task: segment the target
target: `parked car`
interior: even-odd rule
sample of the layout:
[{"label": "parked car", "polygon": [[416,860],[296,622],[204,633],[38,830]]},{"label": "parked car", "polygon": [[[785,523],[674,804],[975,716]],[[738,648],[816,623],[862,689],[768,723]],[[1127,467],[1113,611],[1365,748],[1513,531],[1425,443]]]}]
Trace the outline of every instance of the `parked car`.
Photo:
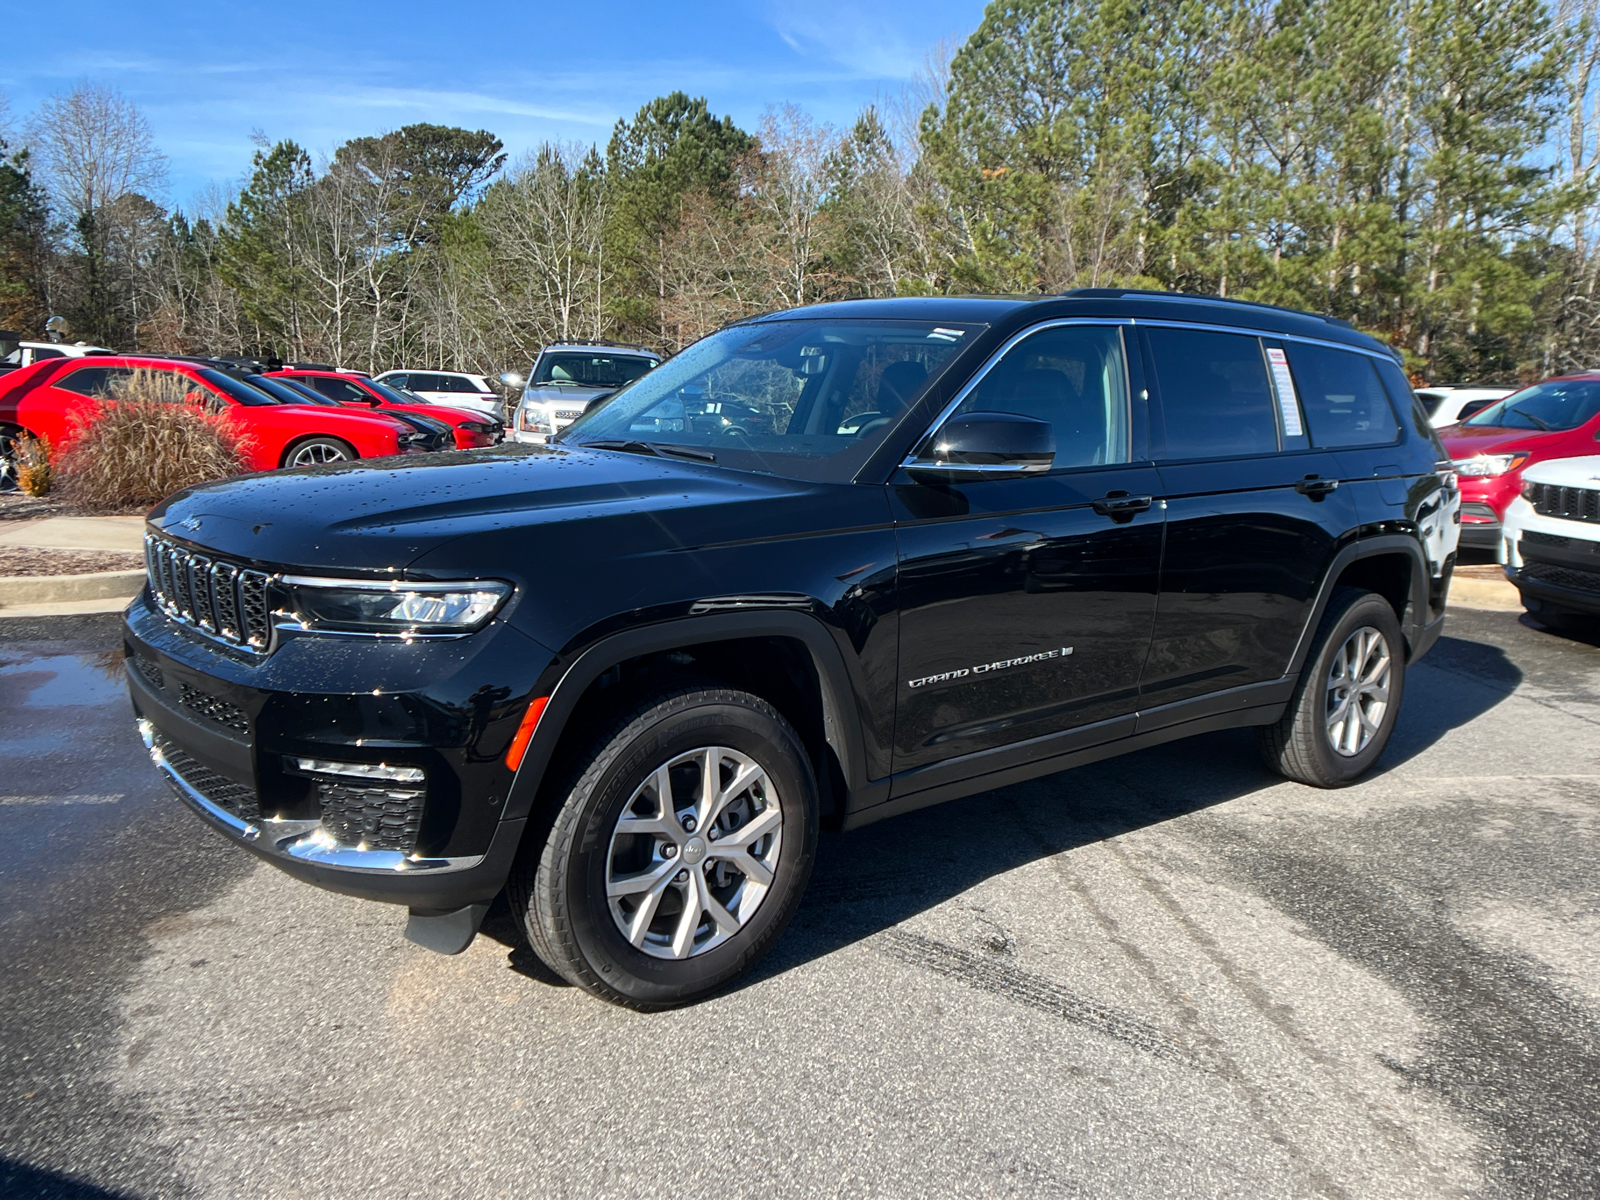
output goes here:
[{"label": "parked car", "polygon": [[1600,455],[1545,460],[1523,470],[1520,494],[1507,508],[1503,529],[1503,560],[1509,580],[1517,586],[1525,608],[1544,624],[1558,627],[1600,621]]},{"label": "parked car", "polygon": [[584,414],[587,408],[649,372],[660,363],[660,356],[646,347],[605,343],[560,343],[547,346],[534,362],[512,420],[512,439],[525,444],[544,444]]},{"label": "parked car", "polygon": [[483,375],[459,372],[414,370],[405,369],[385,372],[374,377],[377,382],[415,394],[426,402],[466,409],[492,417],[504,425],[505,403]]},{"label": "parked car", "polygon": [[497,416],[488,416],[474,408],[432,403],[387,385],[380,380],[351,372],[285,368],[265,373],[269,377],[300,383],[341,404],[358,408],[371,408],[397,415],[408,413],[443,421],[452,427],[456,449],[470,449],[491,446],[504,440],[504,422]]},{"label": "parked car", "polygon": [[1507,396],[1516,389],[1508,387],[1430,386],[1415,390],[1435,428],[1443,428],[1457,423],[1475,415],[1491,404]]},{"label": "parked car", "polygon": [[[105,394],[138,369],[178,375],[191,400],[223,410],[246,438],[247,461],[252,470],[268,470],[406,453],[420,448],[424,438],[409,427],[381,414],[289,405],[218,370],[193,363],[152,357],[118,356],[46,360],[0,379],[0,455],[9,462],[11,440],[22,430],[45,439],[59,449],[72,440],[75,418],[86,417]],[[0,478],[12,478],[11,467],[0,468]]]},{"label": "parked car", "polygon": [[[744,973],[781,934],[807,883],[821,823],[843,829],[1199,732],[1254,726],[1265,761],[1292,780],[1340,787],[1373,767],[1393,731],[1409,668],[1439,637],[1455,554],[1455,474],[1389,349],[1341,322],[1256,304],[1090,288],[1058,297],[856,300],[752,318],[702,339],[539,447],[513,446],[479,458],[416,456],[380,473],[358,469],[206,485],[169,500],[148,518],[150,585],[125,614],[128,678],[142,738],[176,794],[230,841],[308,883],[409,906],[408,937],[439,951],[462,951],[502,890],[537,957],[582,989],[643,1010],[689,1002]],[[764,430],[733,435],[668,416],[714,399],[768,415]],[[183,590],[187,571],[227,580],[217,599]]]},{"label": "parked car", "polygon": [[0,374],[8,373],[35,363],[55,359],[105,355],[114,354],[111,350],[81,342],[69,344],[20,340],[0,332]]},{"label": "parked car", "polygon": [[1553,378],[1514,393],[1440,435],[1451,456],[1461,481],[1462,546],[1494,550],[1502,544],[1502,523],[1506,509],[1519,492],[1524,469],[1543,460],[1592,454],[1600,434],[1600,371]]},{"label": "parked car", "polygon": [[[433,451],[457,448],[457,429],[447,422],[432,415],[425,416],[416,412],[387,406],[378,406],[377,410],[387,417],[411,428],[418,435],[412,439],[412,448]],[[276,397],[284,403],[339,408],[345,405],[304,384],[288,378],[274,378],[258,374],[239,373],[235,376],[251,386]]]}]

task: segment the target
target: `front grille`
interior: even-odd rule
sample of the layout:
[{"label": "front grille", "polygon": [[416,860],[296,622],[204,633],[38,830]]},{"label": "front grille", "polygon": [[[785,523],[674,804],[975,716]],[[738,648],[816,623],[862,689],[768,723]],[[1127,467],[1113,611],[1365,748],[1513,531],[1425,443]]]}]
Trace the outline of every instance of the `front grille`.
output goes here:
[{"label": "front grille", "polygon": [[553,415],[555,419],[566,420],[574,420],[583,415],[583,409],[573,409],[569,410],[555,410]]},{"label": "front grille", "polygon": [[1571,590],[1600,595],[1600,571],[1590,570],[1541,561],[1525,562],[1522,572],[1523,578]]},{"label": "front grille", "polygon": [[414,850],[421,824],[425,793],[423,789],[377,787],[322,781],[317,788],[321,804],[321,823],[324,830],[341,844],[369,849],[390,850],[408,853]]},{"label": "front grille", "polygon": [[1590,489],[1538,483],[1529,483],[1527,497],[1537,513],[1547,516],[1589,522],[1600,523],[1600,489]]},{"label": "front grille", "polygon": [[271,623],[267,597],[268,575],[186,550],[148,533],[145,539],[147,568],[151,593],[161,610],[170,618],[224,644],[255,654],[264,654],[271,644]]},{"label": "front grille", "polygon": [[1566,536],[1554,535],[1532,530],[1521,532],[1520,540],[1526,544],[1553,547],[1567,547],[1572,540]]},{"label": "front grille", "polygon": [[160,667],[153,661],[141,655],[134,655],[131,661],[132,665],[151,687],[158,689],[163,689],[165,685],[164,675]]},{"label": "front grille", "polygon": [[160,750],[162,758],[177,775],[214,805],[245,821],[254,821],[260,818],[259,799],[254,787],[234,781],[203,766],[158,731],[154,735],[154,745]]},{"label": "front grille", "polygon": [[191,687],[186,684],[180,684],[180,701],[187,708],[205,718],[227,728],[246,734],[249,728],[248,718],[244,709],[233,703]]}]

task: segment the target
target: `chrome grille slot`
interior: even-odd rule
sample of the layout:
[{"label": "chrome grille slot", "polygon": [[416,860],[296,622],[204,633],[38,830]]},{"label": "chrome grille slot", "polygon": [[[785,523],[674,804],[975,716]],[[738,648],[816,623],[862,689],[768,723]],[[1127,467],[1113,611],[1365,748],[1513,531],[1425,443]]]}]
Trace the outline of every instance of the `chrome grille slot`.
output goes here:
[{"label": "chrome grille slot", "polygon": [[146,534],[146,558],[150,589],[157,606],[170,618],[223,644],[254,653],[265,653],[271,645],[271,617],[268,597],[269,576],[202,554],[185,551],[157,536]]}]

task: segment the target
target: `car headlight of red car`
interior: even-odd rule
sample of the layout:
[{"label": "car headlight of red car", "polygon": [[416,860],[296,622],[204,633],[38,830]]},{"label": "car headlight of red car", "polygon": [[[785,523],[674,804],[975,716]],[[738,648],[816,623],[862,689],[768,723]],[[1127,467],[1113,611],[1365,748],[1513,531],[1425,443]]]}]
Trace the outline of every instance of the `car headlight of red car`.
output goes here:
[{"label": "car headlight of red car", "polygon": [[1473,478],[1498,477],[1521,466],[1529,458],[1526,453],[1494,455],[1479,455],[1472,458],[1453,460],[1452,466],[1458,475],[1464,478]]}]

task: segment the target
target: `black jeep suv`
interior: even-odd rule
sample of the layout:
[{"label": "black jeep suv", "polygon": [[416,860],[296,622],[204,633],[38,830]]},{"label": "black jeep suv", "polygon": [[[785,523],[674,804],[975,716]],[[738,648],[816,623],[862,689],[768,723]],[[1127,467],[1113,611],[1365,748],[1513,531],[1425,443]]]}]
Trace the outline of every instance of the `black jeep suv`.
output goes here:
[{"label": "black jeep suv", "polygon": [[[1394,726],[1407,666],[1438,638],[1458,534],[1458,496],[1448,462],[1391,351],[1341,322],[1274,308],[1206,298],[1099,289],[1052,297],[852,301],[763,316],[706,337],[571,425],[552,445],[368,462],[234,479],[177,493],[148,518],[149,587],[127,612],[126,645],[133,702],[153,760],[180,796],[221,833],[305,882],[410,907],[409,937],[444,953],[463,950],[503,889],[539,958],[579,987],[639,1009],[689,1001],[732,979],[772,945],[801,898],[823,822],[841,829],[1198,732],[1253,725],[1271,767],[1317,787],[1350,783],[1378,759]],[[763,418],[734,427],[714,419],[719,404]]]}]

